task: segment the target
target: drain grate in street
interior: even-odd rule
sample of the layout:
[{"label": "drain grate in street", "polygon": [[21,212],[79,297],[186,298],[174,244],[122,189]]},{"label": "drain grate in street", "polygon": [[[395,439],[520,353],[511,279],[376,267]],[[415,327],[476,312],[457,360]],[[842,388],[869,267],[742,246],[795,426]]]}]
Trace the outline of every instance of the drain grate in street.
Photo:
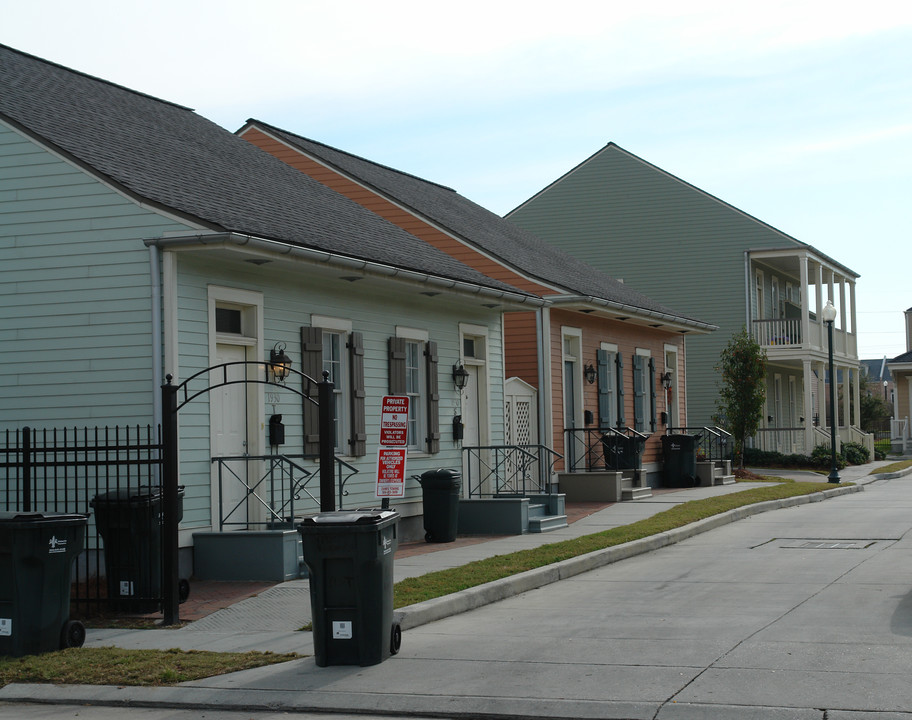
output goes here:
[{"label": "drain grate in street", "polygon": [[844,550],[861,550],[869,548],[878,543],[880,540],[870,539],[853,540],[831,539],[782,539],[779,547],[787,549],[821,549]]}]

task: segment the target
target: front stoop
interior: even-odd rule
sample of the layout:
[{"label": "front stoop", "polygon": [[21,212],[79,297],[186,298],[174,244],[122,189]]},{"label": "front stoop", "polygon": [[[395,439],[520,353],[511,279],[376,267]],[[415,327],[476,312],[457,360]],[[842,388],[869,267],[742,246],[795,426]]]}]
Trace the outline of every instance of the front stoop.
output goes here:
[{"label": "front stoop", "polygon": [[565,510],[565,496],[560,493],[526,496],[501,495],[493,498],[461,500],[459,505],[458,524],[458,533],[467,535],[478,534],[505,534],[514,535],[545,532],[568,526]]},{"label": "front stoop", "polygon": [[549,514],[549,505],[536,503],[529,506],[529,512],[528,533],[541,533],[562,528],[568,526],[567,517],[565,514]]},{"label": "front stoop", "polygon": [[639,469],[634,470],[624,470],[621,482],[621,499],[624,501],[645,499],[653,496],[652,490],[646,482],[646,474],[645,470]]},{"label": "front stoop", "polygon": [[705,461],[697,462],[697,470],[698,484],[702,486],[725,485],[734,484],[737,480],[732,472],[730,459],[725,461]]}]

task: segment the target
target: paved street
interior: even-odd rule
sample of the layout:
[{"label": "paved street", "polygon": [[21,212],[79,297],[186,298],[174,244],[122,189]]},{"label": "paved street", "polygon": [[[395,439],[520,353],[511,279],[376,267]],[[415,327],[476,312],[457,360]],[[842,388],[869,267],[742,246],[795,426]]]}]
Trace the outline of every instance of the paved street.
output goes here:
[{"label": "paved street", "polygon": [[[749,517],[680,542],[468,612],[407,630],[400,654],[375,667],[316,667],[312,658],[186,684],[177,688],[67,688],[57,701],[135,702],[171,706],[230,709],[464,716],[496,715],[527,718],[626,718],[658,720],[784,718],[823,720],[912,718],[912,689],[909,684],[912,632],[912,480],[911,476],[867,485],[864,491]],[[148,720],[183,719],[181,714],[151,714]],[[9,695],[27,699],[31,686],[20,686]],[[257,720],[271,720],[270,714],[250,715]],[[97,720],[114,716],[79,714]],[[30,715],[21,717],[68,717],[64,715]]]}]

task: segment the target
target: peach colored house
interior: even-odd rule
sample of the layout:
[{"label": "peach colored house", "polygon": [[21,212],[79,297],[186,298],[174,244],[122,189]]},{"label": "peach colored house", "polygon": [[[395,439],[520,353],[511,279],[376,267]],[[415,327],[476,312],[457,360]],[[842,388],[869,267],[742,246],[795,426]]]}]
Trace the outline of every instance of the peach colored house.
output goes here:
[{"label": "peach colored house", "polygon": [[[714,331],[715,326],[663,306],[613,278],[568,255],[458,194],[454,190],[358,157],[252,119],[237,133],[257,146],[455,258],[493,278],[546,299],[545,308],[504,312],[506,445],[530,447],[544,445],[558,455],[553,465],[561,492],[573,493],[580,475],[609,488],[602,496],[613,499],[633,496],[636,488],[660,485],[662,452],[661,437],[667,429],[687,426],[685,337]],[[493,436],[485,421],[485,404],[497,400],[487,395],[483,359],[478,353],[484,338],[472,337],[470,328],[465,335],[460,363],[472,374],[458,411],[465,426],[463,471],[470,477],[486,462],[479,456],[473,461],[470,447],[489,447]]]}]

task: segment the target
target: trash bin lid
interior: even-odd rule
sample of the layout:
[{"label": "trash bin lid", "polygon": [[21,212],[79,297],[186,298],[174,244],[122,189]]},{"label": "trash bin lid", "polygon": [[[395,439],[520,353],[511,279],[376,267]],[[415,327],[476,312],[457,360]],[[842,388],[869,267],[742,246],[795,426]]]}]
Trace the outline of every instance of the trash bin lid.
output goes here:
[{"label": "trash bin lid", "polygon": [[437,469],[427,471],[418,476],[418,481],[421,486],[436,489],[458,488],[461,484],[461,473],[452,469]]},{"label": "trash bin lid", "polygon": [[[159,487],[146,485],[133,488],[123,488],[97,494],[90,502],[90,506],[94,507],[98,504],[148,504],[154,501],[161,499],[163,490]],[[184,487],[179,485],[178,490],[179,497],[183,495],[184,491]]]},{"label": "trash bin lid", "polygon": [[386,509],[355,509],[351,510],[344,510],[324,512],[302,520],[301,526],[313,527],[340,526],[370,526],[377,525],[399,518],[398,512]]},{"label": "trash bin lid", "polygon": [[0,524],[6,524],[14,526],[25,526],[43,523],[59,525],[78,523],[85,524],[89,516],[88,514],[72,513],[34,512],[10,511],[2,511],[0,514]]}]

